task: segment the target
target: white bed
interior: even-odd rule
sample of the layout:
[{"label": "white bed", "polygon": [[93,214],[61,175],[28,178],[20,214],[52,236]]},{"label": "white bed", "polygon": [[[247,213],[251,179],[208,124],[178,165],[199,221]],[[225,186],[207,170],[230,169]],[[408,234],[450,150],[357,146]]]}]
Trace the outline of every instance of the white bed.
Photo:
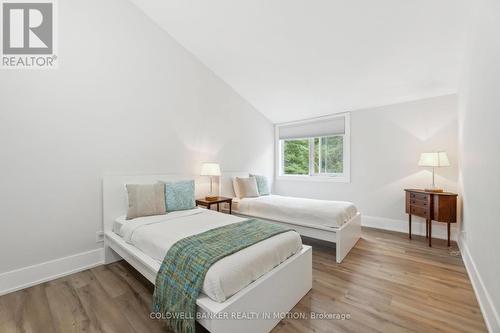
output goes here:
[{"label": "white bed", "polygon": [[[295,254],[299,252],[302,247],[300,236],[294,231],[290,231],[272,237],[235,253],[222,259],[213,265],[207,272],[202,290],[202,292],[213,300],[219,302],[223,302],[239,291]],[[161,264],[169,248],[183,238],[218,227],[247,220],[244,218],[200,208],[190,210],[174,212],[164,215],[144,217],[131,220],[125,220],[124,216],[117,220],[123,223],[118,233],[127,243],[134,246],[156,261]]]},{"label": "white bed", "polygon": [[[213,333],[235,332],[269,332],[279,321],[279,317],[261,318],[250,320],[236,320],[230,316],[239,313],[268,313],[288,312],[312,287],[312,259],[310,246],[302,246],[299,235],[292,231],[280,234],[242,250],[219,261],[211,267],[207,273],[201,294],[197,301],[198,311],[204,318],[197,321]],[[167,251],[176,241],[188,236],[220,226],[243,221],[243,218],[198,208],[192,210],[130,220],[115,217],[125,214],[127,205],[124,183],[153,183],[159,180],[171,181],[190,177],[166,175],[150,176],[119,176],[105,177],[103,183],[103,203],[106,257],[106,264],[123,258],[127,261],[149,280],[154,283],[158,270]],[[228,320],[220,320],[215,317],[229,315]],[[273,300],[269,300],[269,295],[273,295]]]},{"label": "white bed", "polygon": [[[254,217],[292,227],[303,236],[335,243],[336,247],[336,261],[340,264],[361,237],[361,215],[352,203],[343,201],[331,201],[271,195],[254,198],[233,199],[234,203],[232,209],[237,215],[248,217]],[[222,174],[220,189],[223,196],[235,197],[233,182],[234,177],[249,177],[249,172],[232,172]]]},{"label": "white bed", "polygon": [[353,218],[358,212],[353,203],[342,201],[331,201],[292,197],[276,195],[272,194],[253,198],[233,198],[233,211],[241,214],[265,218],[273,220],[284,221],[309,227],[320,226],[334,228],[338,228]]}]

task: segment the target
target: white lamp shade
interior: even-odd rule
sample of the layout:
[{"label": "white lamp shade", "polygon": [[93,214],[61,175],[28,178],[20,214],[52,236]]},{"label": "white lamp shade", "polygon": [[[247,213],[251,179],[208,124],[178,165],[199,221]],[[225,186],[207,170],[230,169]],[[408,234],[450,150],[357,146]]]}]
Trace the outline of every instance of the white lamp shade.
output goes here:
[{"label": "white lamp shade", "polygon": [[420,159],[418,163],[419,166],[428,167],[441,167],[450,166],[450,163],[446,152],[433,152],[431,153],[422,153],[420,157]]},{"label": "white lamp shade", "polygon": [[221,174],[220,168],[219,164],[215,163],[203,163],[202,166],[200,175],[205,176],[220,176]]}]

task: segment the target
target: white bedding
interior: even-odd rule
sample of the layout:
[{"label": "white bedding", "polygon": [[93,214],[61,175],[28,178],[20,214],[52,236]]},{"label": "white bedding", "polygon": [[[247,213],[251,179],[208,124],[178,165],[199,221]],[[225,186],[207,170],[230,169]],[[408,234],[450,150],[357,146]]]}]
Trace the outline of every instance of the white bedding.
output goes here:
[{"label": "white bedding", "polygon": [[118,218],[113,221],[113,232],[119,235],[120,235],[121,228],[126,221],[126,217],[124,216]]},{"label": "white bedding", "polygon": [[[207,272],[203,287],[202,292],[217,302],[222,302],[277,266],[302,248],[301,237],[294,231],[289,231],[269,238],[222,259],[214,264]],[[117,219],[115,226],[122,225],[117,232],[128,243],[133,245],[149,256],[161,263],[170,247],[180,239],[221,226],[243,221],[246,219],[200,208],[190,210],[174,212],[164,215],[139,218],[126,221],[124,217]]]},{"label": "white bedding", "polygon": [[234,199],[233,211],[246,215],[279,221],[309,226],[320,225],[318,226],[337,228],[341,226],[352,218],[357,214],[357,208],[350,202],[309,199],[275,195],[268,195],[255,198]]}]

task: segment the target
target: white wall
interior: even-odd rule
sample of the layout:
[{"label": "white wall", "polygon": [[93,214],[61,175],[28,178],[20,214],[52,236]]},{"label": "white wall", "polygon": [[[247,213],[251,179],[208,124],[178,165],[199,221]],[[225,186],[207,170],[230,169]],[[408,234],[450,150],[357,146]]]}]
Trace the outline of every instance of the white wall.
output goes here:
[{"label": "white wall", "polygon": [[500,200],[500,18],[500,2],[496,0],[469,0],[471,17],[468,28],[463,82],[460,94],[459,110],[461,171],[461,182],[464,196],[463,215],[463,237],[461,245],[463,254],[484,314],[491,332],[500,332],[500,263],[499,259],[500,247],[500,219],[497,210]]},{"label": "white wall", "polygon": [[[447,150],[452,166],[438,169],[437,183],[449,191],[457,191],[458,164],[457,157],[457,103],[456,94],[371,109],[360,110],[351,112],[351,183],[329,183],[276,180],[275,192],[279,194],[313,198],[351,201],[355,203],[363,215],[363,225],[408,232],[407,215],[405,215],[404,188],[422,188],[431,184],[431,171],[417,166],[420,152],[437,150]],[[446,224],[436,222],[433,226],[434,236],[444,237]],[[415,218],[414,232],[425,234],[425,225],[420,218]]]},{"label": "white wall", "polygon": [[114,0],[107,1],[87,0],[83,1],[59,1],[59,69],[43,71],[0,71],[0,235],[0,273],[101,247],[95,240],[96,232],[102,229],[101,213],[101,177],[105,174],[167,173],[198,173],[201,161],[217,161],[223,170],[250,170],[273,175],[273,125],[246,102],[128,1]]}]

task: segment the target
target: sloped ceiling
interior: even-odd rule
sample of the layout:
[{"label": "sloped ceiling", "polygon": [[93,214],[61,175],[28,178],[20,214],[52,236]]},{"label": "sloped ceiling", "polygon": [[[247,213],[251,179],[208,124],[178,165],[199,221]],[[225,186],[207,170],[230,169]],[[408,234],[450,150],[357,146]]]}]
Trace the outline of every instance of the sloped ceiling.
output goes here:
[{"label": "sloped ceiling", "polygon": [[273,122],[281,122],[447,94],[456,93],[462,44],[462,0],[210,0],[131,0],[180,43],[225,81],[244,98]]}]

